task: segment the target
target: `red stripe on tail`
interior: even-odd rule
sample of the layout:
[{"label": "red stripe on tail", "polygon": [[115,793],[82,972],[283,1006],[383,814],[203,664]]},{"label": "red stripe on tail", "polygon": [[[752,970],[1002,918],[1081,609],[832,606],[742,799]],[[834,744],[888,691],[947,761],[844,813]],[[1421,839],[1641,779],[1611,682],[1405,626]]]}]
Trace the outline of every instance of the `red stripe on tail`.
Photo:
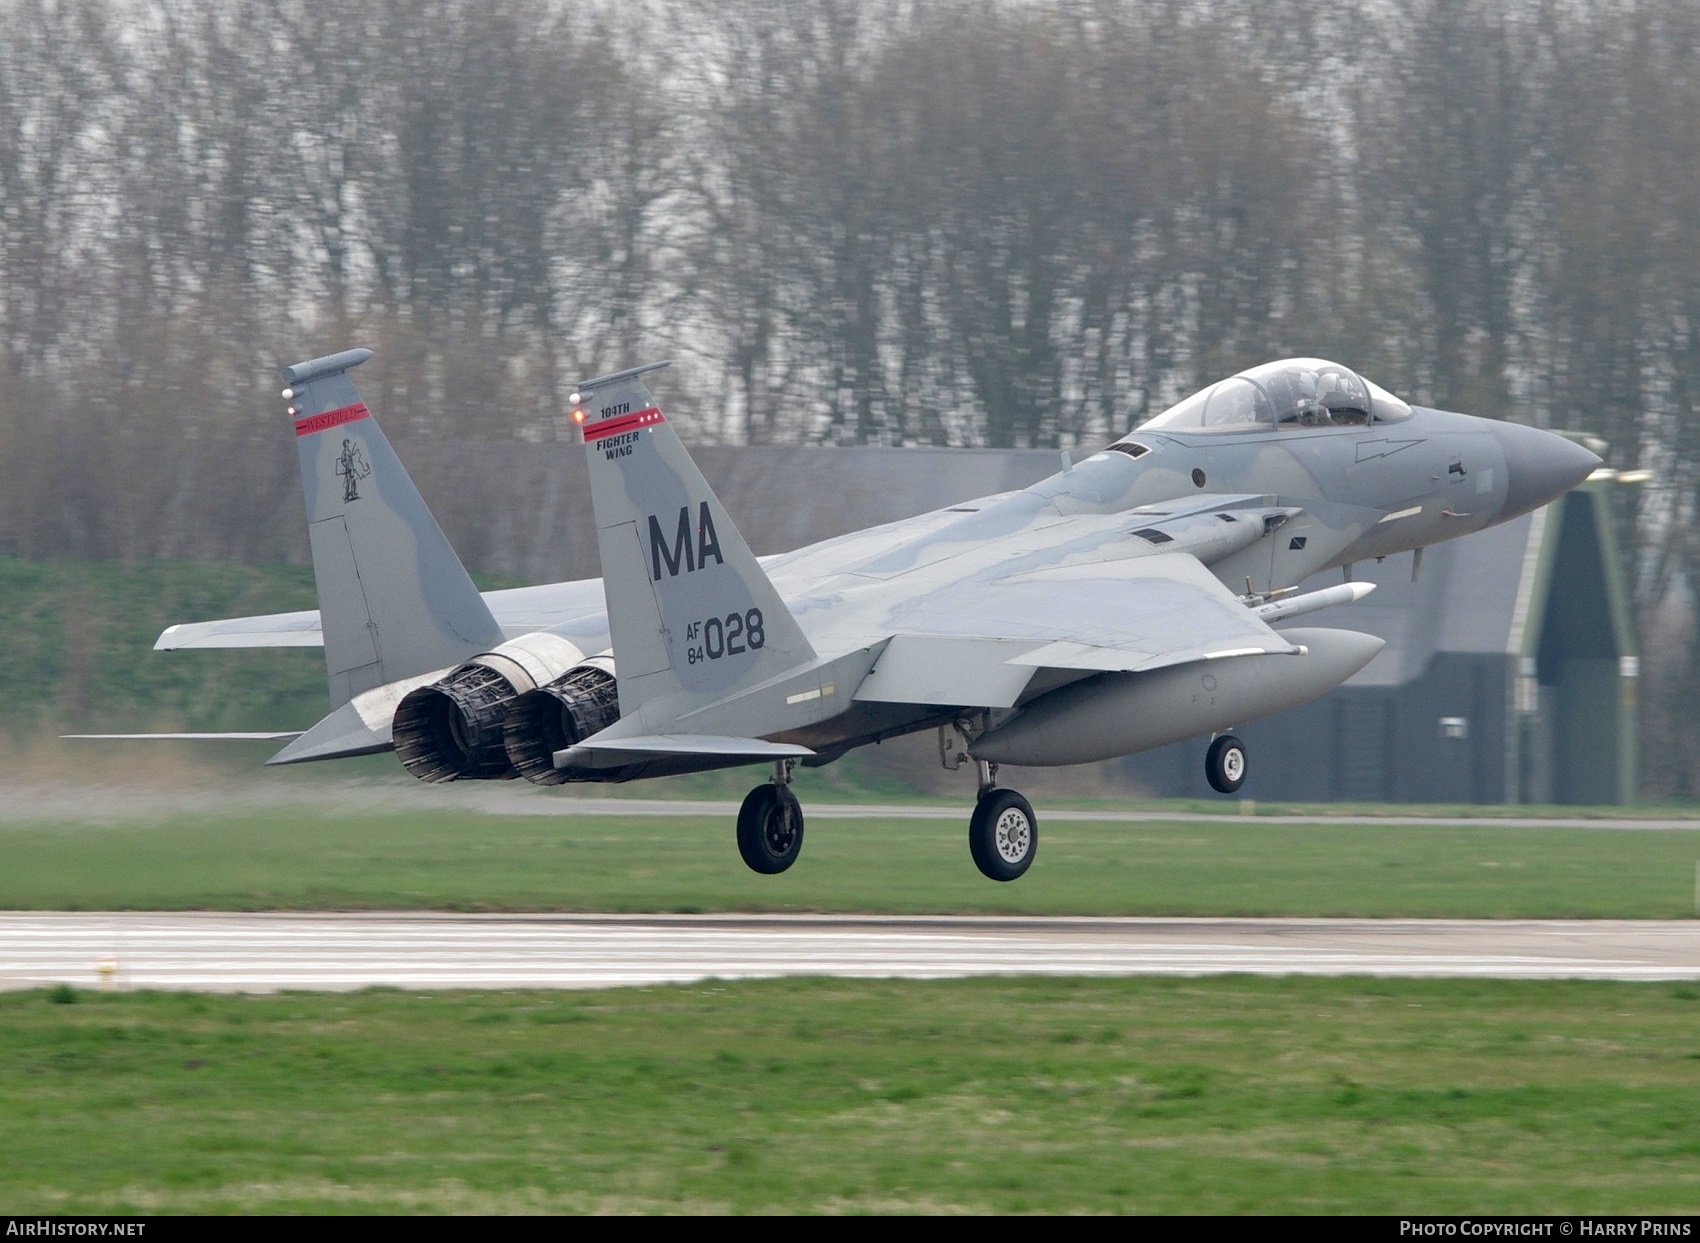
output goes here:
[{"label": "red stripe on tail", "polygon": [[651,407],[646,409],[583,426],[584,443],[593,443],[608,436],[664,422],[664,418],[659,408]]},{"label": "red stripe on tail", "polygon": [[330,428],[370,417],[370,411],[364,403],[358,403],[298,420],[295,424],[295,434],[299,437],[319,432]]}]

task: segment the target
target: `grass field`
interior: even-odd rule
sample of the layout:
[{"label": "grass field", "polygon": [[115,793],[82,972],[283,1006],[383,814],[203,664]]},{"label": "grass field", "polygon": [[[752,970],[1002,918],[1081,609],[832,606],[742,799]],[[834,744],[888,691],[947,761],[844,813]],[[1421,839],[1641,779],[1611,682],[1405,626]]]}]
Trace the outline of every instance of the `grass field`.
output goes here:
[{"label": "grass field", "polygon": [[281,995],[256,998],[42,992],[0,995],[0,1200],[9,1212],[488,1211],[704,1212],[1676,1213],[1700,1210],[1699,990],[1688,986],[1229,978],[1206,980],[864,982],[793,980],[583,993]]},{"label": "grass field", "polygon": [[756,877],[738,859],[729,818],[490,814],[448,810],[336,813],[308,807],[261,808],[158,818],[0,824],[0,907],[18,909],[453,909],[457,910],[955,912],[988,913],[1680,918],[1693,915],[1700,830],[1629,831],[1488,826],[1296,825],[1243,822],[1041,822],[1041,848],[1033,870],[1019,882],[1002,886],[983,879],[967,857],[965,824],[952,820],[818,819],[811,822],[801,862],[780,877]]},{"label": "grass field", "polygon": [[[43,991],[0,995],[0,1201],[10,1212],[755,1212],[1678,1213],[1700,1209],[1700,987],[1690,985],[1222,977],[1202,980],[755,981],[593,992],[211,996]],[[1679,917],[1692,914],[1700,832],[1235,822],[1046,823],[1036,868],[1015,885],[993,885],[972,869],[959,820],[816,819],[801,863],[779,878],[748,873],[721,818],[576,815],[561,801],[546,816],[362,805],[265,805],[162,814],[132,808],[0,824],[0,906],[15,908],[709,910]]]},{"label": "grass field", "polygon": [[14,735],[87,729],[179,729],[212,730],[306,728],[324,711],[323,659],[317,650],[154,653],[151,647],[162,629],[173,622],[315,607],[311,573],[306,567],[206,565],[65,560],[34,561],[0,556],[0,619],[7,640],[0,648],[0,729]]}]

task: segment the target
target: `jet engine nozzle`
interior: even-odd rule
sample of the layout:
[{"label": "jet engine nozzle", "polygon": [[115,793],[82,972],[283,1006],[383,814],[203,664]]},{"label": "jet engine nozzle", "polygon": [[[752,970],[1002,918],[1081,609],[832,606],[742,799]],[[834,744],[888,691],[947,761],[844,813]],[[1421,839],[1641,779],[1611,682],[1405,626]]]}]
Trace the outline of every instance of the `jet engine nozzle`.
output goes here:
[{"label": "jet engine nozzle", "polygon": [[517,774],[538,785],[556,785],[579,780],[608,780],[607,770],[598,770],[594,777],[586,777],[572,769],[556,769],[553,754],[581,742],[619,719],[617,684],[612,658],[600,656],[579,665],[546,686],[522,694],[508,706],[504,729],[506,756]]},{"label": "jet engine nozzle", "polygon": [[392,735],[398,758],[412,775],[432,783],[460,779],[503,779],[515,776],[504,742],[504,719],[514,697],[546,682],[583,659],[583,652],[568,640],[547,632],[538,632],[507,642],[490,652],[476,656],[431,685],[415,688],[400,701],[393,718]]},{"label": "jet engine nozzle", "polygon": [[412,775],[426,781],[439,782],[465,778],[505,778],[513,776],[502,740],[502,724],[505,706],[514,696],[515,688],[494,668],[472,665],[457,670],[441,682],[413,690],[399,703],[392,726],[397,756]]}]

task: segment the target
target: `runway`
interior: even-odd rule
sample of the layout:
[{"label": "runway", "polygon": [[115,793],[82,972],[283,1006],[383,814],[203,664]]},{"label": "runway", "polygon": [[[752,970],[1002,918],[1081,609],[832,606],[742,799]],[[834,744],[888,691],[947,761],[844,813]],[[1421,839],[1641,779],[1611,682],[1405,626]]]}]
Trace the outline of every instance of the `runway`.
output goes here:
[{"label": "runway", "polygon": [[[1141,809],[1137,806],[1078,809],[1041,806],[1037,816],[1041,822],[1217,823],[1262,826],[1268,825],[1477,828],[1485,829],[1572,828],[1629,831],[1700,831],[1700,817],[1668,817],[1442,816],[1415,814],[1358,815],[1323,813],[1289,814],[1258,813],[1254,802],[1228,804],[1237,810],[1222,813]],[[546,815],[579,814],[649,816],[701,816],[735,821],[740,805],[730,801],[622,798],[585,796],[548,799],[526,798],[527,792],[513,792],[520,796],[498,809],[503,814]],[[814,803],[804,802],[805,814],[812,819],[967,820],[963,805]],[[508,791],[493,791],[491,798],[501,798]]]},{"label": "runway", "polygon": [[931,978],[1008,974],[1108,976],[1230,973],[1495,978],[1700,979],[1700,921],[1558,921],[774,916],[101,913],[0,913],[0,989],[23,989],[63,983],[88,988],[258,992],[396,987],[412,989],[591,988],[792,975]]},{"label": "runway", "polygon": [[[707,818],[726,824],[735,820],[740,806],[736,800],[589,795],[574,786],[545,789],[518,782],[424,783],[398,776],[387,780],[347,778],[308,784],[297,774],[265,773],[248,782],[175,791],[99,785],[31,784],[0,776],[0,825],[48,821],[117,823],[183,816],[229,816],[262,809],[302,808],[346,814],[380,814],[439,811],[568,819],[580,816]],[[1434,815],[1407,806],[1390,815],[1337,814],[1328,811],[1276,812],[1251,800],[1223,800],[1221,811],[1182,810],[1127,801],[1091,807],[1060,807],[1038,794],[1034,798],[1040,823],[1235,824],[1249,828],[1273,826],[1355,826],[1388,828],[1464,828],[1487,832],[1561,828],[1624,831],[1700,831],[1700,816]],[[961,800],[929,803],[853,803],[824,801],[798,786],[808,820],[941,820],[966,824],[973,800],[966,793]]]}]

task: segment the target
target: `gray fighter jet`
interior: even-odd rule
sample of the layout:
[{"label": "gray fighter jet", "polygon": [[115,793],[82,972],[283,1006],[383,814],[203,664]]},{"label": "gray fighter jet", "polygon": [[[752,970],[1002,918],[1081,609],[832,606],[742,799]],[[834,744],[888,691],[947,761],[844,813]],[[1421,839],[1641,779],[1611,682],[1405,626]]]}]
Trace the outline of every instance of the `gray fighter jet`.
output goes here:
[{"label": "gray fighter jet", "polygon": [[[479,594],[348,376],[371,352],[356,349],[286,368],[284,391],[298,442],[320,611],[171,626],[157,648],[324,645],[333,711],[269,761],[284,764],[392,749],[424,781],[521,776],[539,784],[618,781],[749,764],[772,765],[738,814],[737,845],[755,872],[781,873],[797,859],[805,821],[791,787],[794,765],[824,765],[860,744],[936,728],[944,766],[978,771],[978,800],[970,822],[971,857],[988,878],[1013,881],[1034,861],[1038,822],[1026,798],[997,784],[998,765],[1076,765],[1213,733],[1206,766],[1213,787],[1230,794],[1246,779],[1246,750],[1228,729],[1318,697],[1365,666],[1383,643],[1358,631],[1270,625],[1367,594],[1371,586],[1351,581],[1351,565],[1467,534],[1539,507],[1587,477],[1600,459],[1567,439],[1532,428],[1409,405],[1342,366],[1313,358],[1272,362],[1208,386],[1096,454],[1025,490],[973,500],[766,559],[755,558],[647,389],[663,362],[584,382],[571,400],[589,460],[603,579]],[[1294,595],[1296,583],[1334,566],[1345,569],[1339,586]]]}]

